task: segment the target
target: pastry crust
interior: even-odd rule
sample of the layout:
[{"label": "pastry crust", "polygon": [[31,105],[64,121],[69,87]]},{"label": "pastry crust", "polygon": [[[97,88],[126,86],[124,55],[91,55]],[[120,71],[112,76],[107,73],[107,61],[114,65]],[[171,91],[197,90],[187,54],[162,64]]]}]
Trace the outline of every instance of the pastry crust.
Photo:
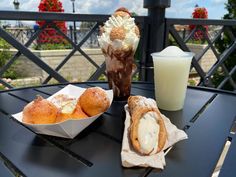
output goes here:
[{"label": "pastry crust", "polygon": [[142,100],[147,98],[140,96],[131,96],[128,101],[129,109],[131,110],[132,108],[131,115],[131,119],[132,119],[130,127],[130,139],[133,146],[135,150],[141,154],[145,155],[149,155],[154,149],[150,152],[148,153],[144,153],[141,148],[138,138],[138,127],[140,120],[146,113],[151,112],[155,112],[157,124],[159,125],[158,141],[158,145],[156,153],[160,152],[163,149],[167,139],[167,133],[165,125],[160,113],[157,107],[145,106],[141,106],[143,105],[139,103],[140,99]]},{"label": "pastry crust", "polygon": [[26,123],[33,124],[50,124],[55,123],[56,118],[58,113],[58,110],[56,106],[47,100],[39,96],[33,101],[26,105],[23,110],[23,117],[22,121]]},{"label": "pastry crust", "polygon": [[79,102],[76,106],[76,107],[72,114],[68,114],[60,112],[57,117],[56,119],[56,123],[62,122],[67,120],[70,119],[81,119],[89,117],[86,113],[84,113],[79,104]]},{"label": "pastry crust", "polygon": [[94,116],[107,110],[110,104],[110,101],[106,93],[102,88],[98,87],[90,87],[92,88],[87,88],[80,97],[79,99],[79,103],[82,109],[86,114],[90,116]]},{"label": "pastry crust", "polygon": [[156,103],[153,99],[149,99],[145,97],[138,95],[136,96],[130,96],[128,99],[128,103],[129,109],[131,116],[135,111],[136,113],[136,109],[140,109],[140,107],[145,107],[154,109],[158,112],[160,113],[159,109],[157,107]]}]

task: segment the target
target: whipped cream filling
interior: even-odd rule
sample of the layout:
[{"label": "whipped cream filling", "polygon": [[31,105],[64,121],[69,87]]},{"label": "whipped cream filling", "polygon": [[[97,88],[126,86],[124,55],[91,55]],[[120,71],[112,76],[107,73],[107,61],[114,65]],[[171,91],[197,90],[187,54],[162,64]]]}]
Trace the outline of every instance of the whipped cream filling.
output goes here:
[{"label": "whipped cream filling", "polygon": [[[136,26],[134,20],[134,18],[128,17],[127,16],[125,17],[116,16],[116,17],[112,15],[109,19],[110,20],[106,21],[104,27],[103,25],[104,31],[101,36],[98,36],[98,40],[101,47],[102,48],[107,49],[108,45],[110,44],[116,49],[127,49],[131,47],[135,52],[136,49],[139,41],[139,37],[136,35],[135,30]],[[112,41],[110,39],[110,33],[113,27],[123,27],[125,30],[125,39],[123,40],[116,39]]]},{"label": "whipped cream filling", "polygon": [[61,106],[61,112],[64,114],[72,114],[76,108],[77,102],[74,98],[73,100],[69,100],[65,102],[63,102],[63,104]]},{"label": "whipped cream filling", "polygon": [[60,109],[63,114],[72,114],[76,108],[77,102],[77,101],[75,98],[71,98],[68,96],[64,94],[60,94],[52,98],[51,102],[57,107]]},{"label": "whipped cream filling", "polygon": [[158,145],[158,141],[159,125],[157,122],[157,116],[155,112],[149,112],[145,114],[144,115],[144,116],[140,119],[138,127],[138,139],[141,147],[141,151],[146,154],[155,154],[157,151]]}]

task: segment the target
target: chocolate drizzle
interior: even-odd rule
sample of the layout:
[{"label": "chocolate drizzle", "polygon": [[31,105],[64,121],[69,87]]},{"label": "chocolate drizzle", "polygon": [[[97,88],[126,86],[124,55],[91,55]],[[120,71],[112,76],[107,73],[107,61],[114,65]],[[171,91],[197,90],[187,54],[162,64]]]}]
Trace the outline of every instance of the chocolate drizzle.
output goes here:
[{"label": "chocolate drizzle", "polygon": [[131,83],[132,71],[134,60],[134,51],[132,50],[123,51],[119,50],[115,50],[110,46],[109,45],[107,52],[103,51],[105,55],[106,59],[106,66],[107,74],[109,85],[110,88],[113,89],[114,95],[114,99],[117,100],[127,100],[127,99],[130,95]]}]

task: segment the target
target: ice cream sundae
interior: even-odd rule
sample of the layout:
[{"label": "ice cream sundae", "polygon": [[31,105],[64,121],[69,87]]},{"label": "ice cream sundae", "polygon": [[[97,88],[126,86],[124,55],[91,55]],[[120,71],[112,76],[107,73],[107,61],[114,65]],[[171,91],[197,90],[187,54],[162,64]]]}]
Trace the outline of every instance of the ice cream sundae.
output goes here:
[{"label": "ice cream sundae", "polygon": [[140,34],[139,29],[135,23],[128,10],[124,8],[118,8],[115,12],[105,23],[103,27],[100,28],[100,35],[98,36],[98,40],[103,53],[105,57],[107,77],[109,83],[109,87],[113,89],[114,95],[114,99],[119,100],[125,100],[130,96],[131,81],[132,73],[136,67],[134,64],[134,55],[140,38]]}]

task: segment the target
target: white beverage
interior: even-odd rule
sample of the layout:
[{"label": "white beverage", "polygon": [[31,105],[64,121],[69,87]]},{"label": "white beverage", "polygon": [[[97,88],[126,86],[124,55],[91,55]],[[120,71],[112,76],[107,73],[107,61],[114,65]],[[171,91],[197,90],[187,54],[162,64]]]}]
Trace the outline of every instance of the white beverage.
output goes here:
[{"label": "white beverage", "polygon": [[171,46],[165,49],[161,52],[152,54],[154,66],[154,73],[155,91],[155,95],[158,107],[165,110],[174,111],[179,110],[183,108],[186,92],[189,73],[191,62],[193,55],[193,53],[188,52],[184,52],[177,47]]}]

